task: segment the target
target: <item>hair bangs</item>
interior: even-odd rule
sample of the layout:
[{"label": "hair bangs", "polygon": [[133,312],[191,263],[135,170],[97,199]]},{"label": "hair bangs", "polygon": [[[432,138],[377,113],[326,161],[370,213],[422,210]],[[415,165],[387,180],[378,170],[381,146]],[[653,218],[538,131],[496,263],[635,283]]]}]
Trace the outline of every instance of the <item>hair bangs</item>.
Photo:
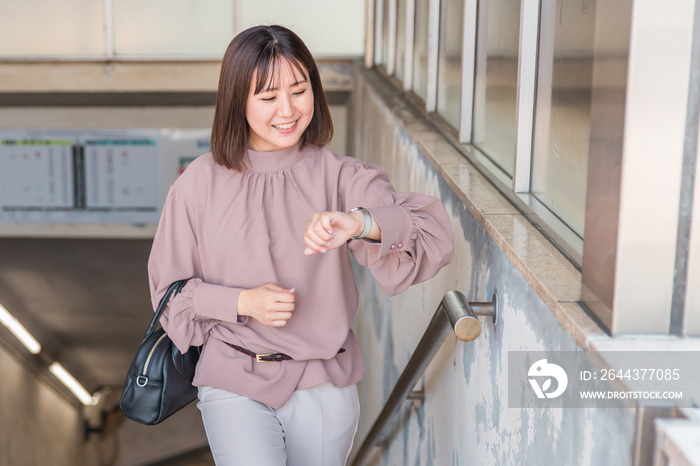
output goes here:
[{"label": "hair bangs", "polygon": [[256,95],[269,89],[278,89],[279,85],[279,74],[278,70],[281,65],[286,66],[291,73],[295,75],[300,74],[303,79],[300,81],[309,81],[308,72],[303,64],[299,60],[292,56],[286,56],[278,49],[276,49],[260,57],[255,70],[256,82],[254,93]]}]

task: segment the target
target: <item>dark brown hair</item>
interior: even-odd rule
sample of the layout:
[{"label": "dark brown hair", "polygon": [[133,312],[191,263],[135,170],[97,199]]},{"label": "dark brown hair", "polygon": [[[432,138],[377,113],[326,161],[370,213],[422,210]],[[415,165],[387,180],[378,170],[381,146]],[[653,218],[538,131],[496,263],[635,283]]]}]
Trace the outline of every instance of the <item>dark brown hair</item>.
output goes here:
[{"label": "dark brown hair", "polygon": [[276,78],[276,68],[285,64],[292,66],[308,77],[314,95],[314,113],[311,121],[300,139],[302,148],[309,144],[320,146],[328,144],[333,134],[333,125],[324,94],[317,66],[310,52],[301,39],[289,29],[277,25],[252,27],[238,34],[230,43],[223,58],[211,137],[211,148],[215,161],[219,164],[231,169],[242,171],[245,167],[242,161],[248,147],[249,129],[246,119],[246,104],[252,79],[257,72],[255,94],[257,94]]}]

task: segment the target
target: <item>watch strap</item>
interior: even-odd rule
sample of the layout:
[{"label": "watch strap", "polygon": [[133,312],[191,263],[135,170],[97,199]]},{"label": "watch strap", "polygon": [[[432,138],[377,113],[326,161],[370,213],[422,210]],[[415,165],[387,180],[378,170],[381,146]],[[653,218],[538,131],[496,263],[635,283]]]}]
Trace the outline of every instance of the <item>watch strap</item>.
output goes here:
[{"label": "watch strap", "polygon": [[363,215],[364,219],[364,227],[362,231],[359,235],[351,237],[354,239],[361,239],[367,237],[371,230],[372,226],[372,218],[368,210],[363,207],[357,207],[352,209],[347,213],[351,213],[359,210]]}]

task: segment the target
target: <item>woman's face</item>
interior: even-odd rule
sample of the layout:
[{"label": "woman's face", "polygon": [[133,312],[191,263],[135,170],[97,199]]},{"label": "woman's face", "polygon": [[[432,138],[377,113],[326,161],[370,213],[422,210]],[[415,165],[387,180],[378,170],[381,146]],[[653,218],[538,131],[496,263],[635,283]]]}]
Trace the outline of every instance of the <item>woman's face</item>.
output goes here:
[{"label": "woman's face", "polygon": [[314,97],[307,71],[303,75],[293,64],[281,62],[276,65],[275,76],[259,94],[255,94],[256,75],[253,76],[246,105],[246,119],[250,128],[248,145],[250,149],[257,151],[271,151],[290,147],[296,144],[308,126],[312,119],[314,111]]}]

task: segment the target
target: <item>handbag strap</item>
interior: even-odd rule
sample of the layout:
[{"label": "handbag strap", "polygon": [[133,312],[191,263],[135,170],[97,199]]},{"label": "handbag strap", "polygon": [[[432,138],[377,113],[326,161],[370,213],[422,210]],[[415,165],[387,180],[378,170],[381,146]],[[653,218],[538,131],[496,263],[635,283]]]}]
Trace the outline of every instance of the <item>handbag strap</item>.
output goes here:
[{"label": "handbag strap", "polygon": [[150,324],[145,334],[145,339],[155,331],[158,324],[161,316],[165,308],[171,297],[178,294],[187,283],[188,279],[184,279],[175,282],[169,286],[162,298],[157,308]]}]

